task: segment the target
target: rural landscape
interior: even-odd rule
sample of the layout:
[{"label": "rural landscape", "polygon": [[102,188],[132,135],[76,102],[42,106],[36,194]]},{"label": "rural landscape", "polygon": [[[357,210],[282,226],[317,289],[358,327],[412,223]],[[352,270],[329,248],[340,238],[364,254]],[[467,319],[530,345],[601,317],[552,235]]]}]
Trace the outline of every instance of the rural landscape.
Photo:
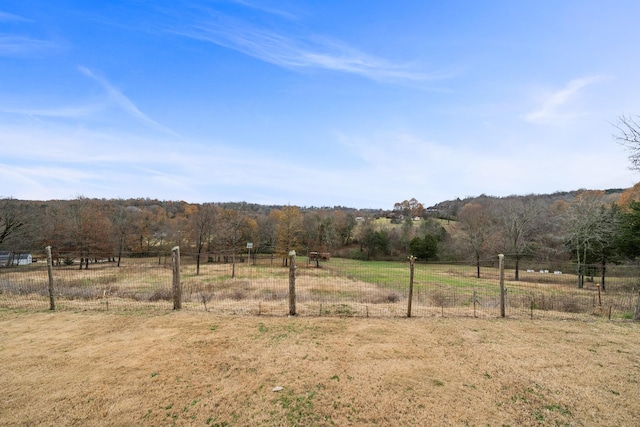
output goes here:
[{"label": "rural landscape", "polygon": [[414,304],[416,312],[472,307],[473,317],[506,309],[548,313],[593,314],[594,309],[610,318],[636,319],[638,267],[634,260],[640,252],[638,233],[640,185],[626,190],[590,191],[496,198],[486,196],[445,202],[426,208],[415,199],[396,203],[392,210],[362,211],[339,207],[327,208],[273,207],[245,204],[194,204],[148,200],[102,200],[81,198],[71,201],[22,201],[10,199],[1,200],[2,226],[0,299],[13,306],[56,299],[59,305],[113,308],[131,303],[153,307],[175,303],[175,249],[179,249],[180,297],[187,306],[208,311],[232,305],[232,310],[263,314],[280,312],[273,307],[286,303],[292,292],[287,288],[290,275],[297,276],[297,298],[306,313],[374,315],[378,312],[397,317],[403,305]]},{"label": "rural landscape", "polygon": [[640,89],[637,73],[640,1],[418,1],[132,0],[92,1],[5,0],[0,3],[0,409],[0,426],[326,427],[331,426],[636,427],[640,425]]},{"label": "rural landscape", "polygon": [[[640,419],[640,328],[640,284],[633,239],[639,186],[625,190],[591,191],[508,198],[477,197],[426,208],[414,199],[398,203],[389,211],[360,211],[338,208],[267,207],[243,203],[197,205],[149,200],[2,201],[5,264],[0,269],[0,321],[2,325],[0,417],[6,425],[101,425],[319,426],[338,425],[559,425],[586,426],[635,425]],[[176,251],[179,255],[180,307],[175,307]],[[291,312],[291,278],[293,277],[295,312]]]}]

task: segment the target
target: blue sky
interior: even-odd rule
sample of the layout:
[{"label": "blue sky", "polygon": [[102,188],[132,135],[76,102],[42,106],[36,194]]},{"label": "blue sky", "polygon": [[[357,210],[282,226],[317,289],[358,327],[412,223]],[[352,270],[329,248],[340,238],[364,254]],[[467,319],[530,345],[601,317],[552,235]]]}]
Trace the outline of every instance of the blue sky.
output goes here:
[{"label": "blue sky", "polygon": [[613,141],[613,124],[621,114],[640,114],[640,96],[637,18],[640,14],[640,2],[630,1],[344,1],[234,0],[186,1],[84,1],[4,0],[0,5],[0,194],[21,199],[120,198],[141,197],[198,202],[246,201],[254,203],[391,209],[394,203],[414,197],[426,205],[454,198],[484,194],[498,196],[589,189],[628,188],[640,180],[638,173],[629,170],[628,152]]}]

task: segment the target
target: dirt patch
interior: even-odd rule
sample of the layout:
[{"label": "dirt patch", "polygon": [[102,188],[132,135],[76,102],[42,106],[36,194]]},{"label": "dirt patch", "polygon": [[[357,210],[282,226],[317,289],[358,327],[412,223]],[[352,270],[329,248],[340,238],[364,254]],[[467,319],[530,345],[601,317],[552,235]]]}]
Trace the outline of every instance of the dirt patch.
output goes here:
[{"label": "dirt patch", "polygon": [[640,326],[630,323],[500,320],[460,318],[432,318],[410,319],[244,317],[217,316],[202,312],[126,314],[29,312],[0,310],[0,417],[3,425],[200,425],[221,426],[428,425],[546,425],[603,426],[640,424]]}]

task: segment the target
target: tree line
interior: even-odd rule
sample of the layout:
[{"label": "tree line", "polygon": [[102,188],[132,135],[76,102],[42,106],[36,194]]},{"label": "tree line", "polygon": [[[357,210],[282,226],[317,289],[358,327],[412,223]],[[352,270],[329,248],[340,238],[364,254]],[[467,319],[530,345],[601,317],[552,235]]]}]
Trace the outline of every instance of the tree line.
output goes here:
[{"label": "tree line", "polygon": [[608,264],[633,260],[640,255],[640,184],[629,189],[604,191],[584,190],[567,193],[502,197],[482,196],[446,202],[427,208],[415,199],[397,202],[391,210],[359,210],[342,207],[267,206],[245,203],[209,203],[193,204],[182,201],[162,201],[147,199],[94,199],[79,197],[73,200],[29,201],[0,198],[0,250],[16,253],[27,251],[39,252],[46,246],[51,246],[54,258],[60,263],[80,262],[80,268],[88,268],[91,261],[107,259],[119,265],[122,257],[145,257],[166,255],[173,246],[180,246],[182,254],[195,258],[197,273],[202,262],[232,262],[235,267],[236,258],[246,253],[247,243],[252,243],[252,253],[278,255],[286,265],[291,249],[306,254],[313,251],[366,260],[376,259],[405,260],[410,254],[421,260],[465,261],[475,263],[479,276],[481,264],[502,252],[509,258],[518,281],[522,263],[552,266],[572,262],[576,265],[580,287],[585,274],[595,265],[604,273]]}]

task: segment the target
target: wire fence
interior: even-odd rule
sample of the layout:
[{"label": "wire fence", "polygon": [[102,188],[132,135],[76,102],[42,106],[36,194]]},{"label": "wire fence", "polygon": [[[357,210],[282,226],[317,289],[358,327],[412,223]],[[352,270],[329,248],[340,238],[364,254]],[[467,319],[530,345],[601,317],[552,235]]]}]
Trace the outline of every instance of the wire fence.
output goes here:
[{"label": "wire fence", "polygon": [[[477,265],[370,261],[360,261],[336,258],[321,261],[299,256],[285,259],[270,255],[230,256],[210,254],[200,257],[200,266],[196,261],[197,255],[186,253],[179,258],[180,306],[182,310],[211,312],[218,314],[283,316],[291,313],[291,262],[295,262],[294,289],[295,315],[306,316],[418,317],[465,317],[498,318],[503,313],[510,318],[553,319],[587,319],[603,317],[613,320],[637,320],[640,315],[640,275],[637,266],[608,267],[604,290],[595,268],[585,279],[583,288],[579,289],[575,266],[566,266],[565,271],[521,270],[517,281],[513,269],[506,268],[501,275],[497,259],[485,260],[478,271]],[[55,304],[55,310],[132,311],[150,310],[166,311],[175,309],[175,270],[171,252],[153,257],[141,258],[123,257],[118,264],[115,259],[97,259],[90,256],[79,257],[73,254],[58,255],[49,269],[45,258],[31,264],[0,267],[0,308],[48,311]]]}]

